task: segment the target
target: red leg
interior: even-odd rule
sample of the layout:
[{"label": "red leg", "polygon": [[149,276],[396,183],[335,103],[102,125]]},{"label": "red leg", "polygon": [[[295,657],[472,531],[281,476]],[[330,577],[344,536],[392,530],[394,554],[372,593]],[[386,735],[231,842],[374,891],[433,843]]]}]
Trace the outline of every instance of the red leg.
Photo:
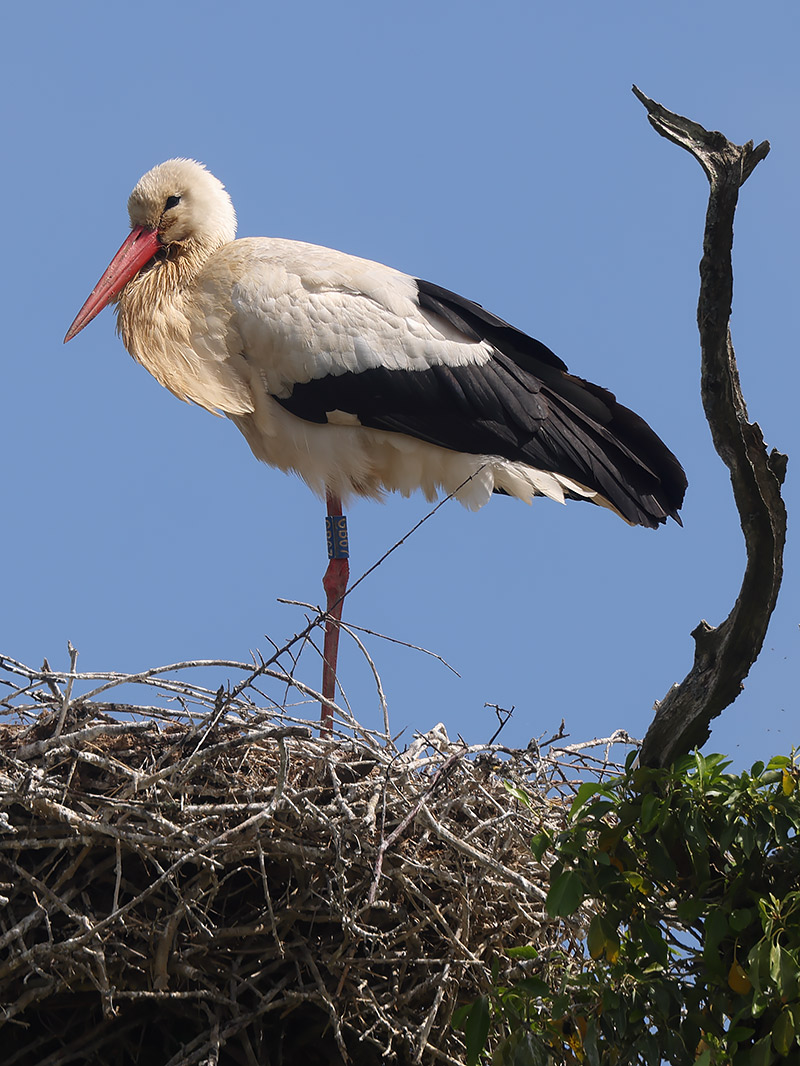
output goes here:
[{"label": "red leg", "polygon": [[[323,585],[327,598],[327,617],[324,636],[322,694],[327,700],[334,700],[335,696],[339,635],[340,631],[338,623],[341,619],[343,603],[349,577],[348,545],[346,519],[342,514],[341,499],[329,493],[327,497],[327,508],[328,516],[326,520],[328,551],[330,561],[323,579]],[[323,732],[332,730],[333,715],[329,707],[322,704],[321,719]]]}]

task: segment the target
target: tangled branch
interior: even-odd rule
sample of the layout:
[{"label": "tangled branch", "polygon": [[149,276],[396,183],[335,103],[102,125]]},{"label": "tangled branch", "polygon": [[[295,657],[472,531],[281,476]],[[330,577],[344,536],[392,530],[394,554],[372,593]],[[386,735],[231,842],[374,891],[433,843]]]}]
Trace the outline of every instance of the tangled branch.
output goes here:
[{"label": "tangled branch", "polygon": [[[570,746],[562,732],[523,751],[451,741],[439,725],[400,753],[388,737],[355,727],[345,715],[333,736],[316,737],[314,728],[260,690],[268,676],[258,664],[226,663],[243,678],[223,692],[197,683],[198,664],[179,664],[133,676],[85,674],[34,669],[8,658],[0,661],[4,724],[0,724],[0,983],[5,1066],[65,1066],[70,1062],[199,1064],[356,1062],[463,1062],[462,1038],[448,1025],[452,1008],[490,988],[492,963],[509,968],[502,949],[524,940],[545,953],[570,943],[579,954],[584,919],[553,923],[543,911],[548,871],[532,856],[528,842],[543,826],[558,827],[586,768],[610,774],[609,748],[626,736]],[[108,702],[119,687],[147,692],[147,704]],[[531,804],[517,804],[503,784],[508,779],[527,791]],[[287,677],[273,670],[275,684],[286,686]]]}]

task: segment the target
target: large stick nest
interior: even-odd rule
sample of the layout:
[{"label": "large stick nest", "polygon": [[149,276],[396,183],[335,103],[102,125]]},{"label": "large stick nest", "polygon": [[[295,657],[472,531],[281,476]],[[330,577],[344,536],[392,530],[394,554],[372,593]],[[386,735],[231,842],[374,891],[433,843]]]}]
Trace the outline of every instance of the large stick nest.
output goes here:
[{"label": "large stick nest", "polygon": [[[190,682],[161,679],[158,705],[102,703],[98,695],[128,679],[75,674],[68,675],[0,659],[8,718],[0,732],[0,992],[4,1066],[59,1066],[80,1063],[186,1066],[193,1064],[463,1062],[463,1038],[449,1025],[453,1008],[490,989],[492,960],[507,974],[504,948],[533,942],[545,954],[581,932],[545,916],[546,870],[530,855],[530,838],[543,827],[561,825],[575,763],[585,760],[584,745],[518,751],[453,743],[439,726],[400,752],[389,737],[349,726],[326,736],[262,698],[263,670],[232,663],[250,674],[234,689],[215,693]],[[503,781],[526,788],[530,804],[515,801]],[[95,690],[77,697],[72,684],[91,680]],[[133,679],[154,686],[159,670]]]}]

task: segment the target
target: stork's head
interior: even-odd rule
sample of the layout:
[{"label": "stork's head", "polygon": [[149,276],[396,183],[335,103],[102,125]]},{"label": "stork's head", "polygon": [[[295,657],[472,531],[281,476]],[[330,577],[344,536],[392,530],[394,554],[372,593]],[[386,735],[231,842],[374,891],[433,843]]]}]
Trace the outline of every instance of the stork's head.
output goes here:
[{"label": "stork's head", "polygon": [[144,175],[135,186],[128,200],[128,209],[132,230],[139,227],[156,232],[163,248],[175,244],[198,244],[211,251],[233,240],[236,232],[236,215],[230,199],[222,183],[201,164],[190,159],[173,159],[158,165]]},{"label": "stork's head", "polygon": [[236,230],[236,215],[230,199],[223,185],[199,163],[189,159],[173,159],[156,166],[141,178],[131,193],[128,203],[131,232],[88,298],[65,337],[65,342],[75,336],[109,303],[118,297],[125,286],[147,267],[172,262],[184,276],[192,276],[215,250],[234,239]]}]

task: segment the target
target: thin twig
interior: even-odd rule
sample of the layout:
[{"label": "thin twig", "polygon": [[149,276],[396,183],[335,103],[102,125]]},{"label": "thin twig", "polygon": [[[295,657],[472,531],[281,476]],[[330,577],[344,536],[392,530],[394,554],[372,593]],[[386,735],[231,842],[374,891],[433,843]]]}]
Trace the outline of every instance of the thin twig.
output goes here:
[{"label": "thin twig", "polygon": [[59,736],[63,727],[70,704],[72,690],[75,677],[75,673],[78,655],[77,651],[68,640],[68,651],[70,658],[70,670],[67,681],[67,686],[63,698],[59,717],[54,734],[55,738]]}]

